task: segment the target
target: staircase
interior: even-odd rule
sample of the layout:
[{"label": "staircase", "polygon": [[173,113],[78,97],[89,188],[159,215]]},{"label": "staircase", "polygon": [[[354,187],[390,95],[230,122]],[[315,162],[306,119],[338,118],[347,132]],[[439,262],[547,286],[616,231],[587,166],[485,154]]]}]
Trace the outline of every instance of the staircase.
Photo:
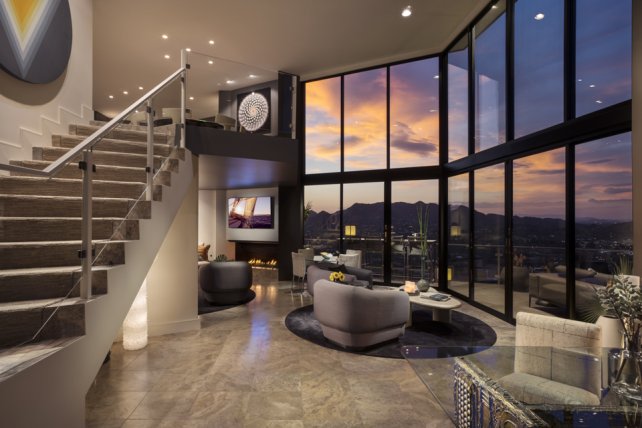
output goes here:
[{"label": "staircase", "polygon": [[[46,421],[48,426],[75,426],[84,422],[76,414],[84,415],[84,396],[150,267],[193,176],[191,154],[176,146],[172,127],[158,127],[154,136],[154,167],[160,170],[154,180],[153,201],[145,201],[147,130],[142,127],[124,125],[114,130],[94,147],[93,157],[96,168],[93,184],[93,240],[96,256],[92,273],[92,298],[87,300],[79,298],[81,220],[82,174],[77,162],[69,163],[56,178],[49,179],[14,173],[0,177],[0,426],[37,426]],[[11,161],[13,165],[43,169],[97,130],[101,124],[93,122],[89,125],[69,125],[69,135],[53,135],[51,147],[33,147],[33,160]]]}]

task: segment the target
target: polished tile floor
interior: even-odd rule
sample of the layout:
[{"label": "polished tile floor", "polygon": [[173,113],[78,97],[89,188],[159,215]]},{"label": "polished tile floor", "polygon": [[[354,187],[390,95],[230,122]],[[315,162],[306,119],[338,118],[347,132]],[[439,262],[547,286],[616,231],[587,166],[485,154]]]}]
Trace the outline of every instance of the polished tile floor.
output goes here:
[{"label": "polished tile floor", "polygon": [[[149,346],[139,351],[123,351],[121,344],[114,344],[110,361],[103,366],[87,396],[86,407],[87,427],[426,427],[452,427],[448,418],[406,361],[362,356],[326,349],[296,337],[284,327],[284,318],[292,309],[312,303],[310,297],[290,296],[288,283],[280,283],[263,278],[254,288],[257,297],[249,304],[202,316],[202,327],[200,331],[150,338]],[[484,320],[497,331],[499,344],[511,344],[514,338],[514,327],[465,304],[460,310]]]}]

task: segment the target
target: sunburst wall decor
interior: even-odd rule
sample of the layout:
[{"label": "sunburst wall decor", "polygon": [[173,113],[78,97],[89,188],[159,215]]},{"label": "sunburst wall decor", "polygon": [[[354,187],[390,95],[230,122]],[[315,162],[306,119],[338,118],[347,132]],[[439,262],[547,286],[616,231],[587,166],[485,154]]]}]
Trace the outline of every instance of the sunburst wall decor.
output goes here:
[{"label": "sunburst wall decor", "polygon": [[238,119],[240,124],[248,131],[253,132],[261,128],[265,123],[268,117],[269,111],[269,105],[267,99],[262,95],[253,91],[241,101],[238,112]]},{"label": "sunburst wall decor", "polygon": [[59,77],[66,68],[70,56],[72,40],[72,26],[70,10],[68,0],[0,0],[0,67],[19,79],[32,83],[48,83]]}]

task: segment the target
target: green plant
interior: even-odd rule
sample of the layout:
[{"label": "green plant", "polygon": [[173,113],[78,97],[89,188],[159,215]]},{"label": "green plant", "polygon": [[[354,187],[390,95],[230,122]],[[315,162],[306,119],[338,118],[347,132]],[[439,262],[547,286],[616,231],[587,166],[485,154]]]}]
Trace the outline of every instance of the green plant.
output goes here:
[{"label": "green plant", "polygon": [[417,208],[418,226],[419,228],[418,235],[421,253],[421,256],[424,260],[427,256],[428,250],[427,234],[429,215],[428,211],[428,207],[417,204]]},{"label": "green plant", "polygon": [[639,348],[639,335],[642,324],[642,289],[638,286],[633,284],[628,276],[621,274],[616,274],[611,283],[604,287],[596,290],[599,301],[606,314],[617,318],[621,324],[622,330],[628,345],[628,349],[636,352]]},{"label": "green plant", "polygon": [[218,254],[214,260],[214,261],[219,262],[224,262],[228,261],[228,259],[226,255],[224,254]]},{"label": "green plant", "polygon": [[309,201],[305,204],[303,211],[303,221],[306,222],[308,218],[312,211],[312,203],[313,202]]}]

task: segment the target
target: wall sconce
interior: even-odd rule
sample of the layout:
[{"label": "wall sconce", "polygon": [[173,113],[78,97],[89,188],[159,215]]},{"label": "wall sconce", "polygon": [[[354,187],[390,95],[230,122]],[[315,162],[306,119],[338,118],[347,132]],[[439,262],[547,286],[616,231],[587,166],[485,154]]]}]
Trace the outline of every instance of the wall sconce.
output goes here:
[{"label": "wall sconce", "polygon": [[462,232],[461,227],[458,223],[452,223],[450,229],[450,233],[451,237],[460,237]]},{"label": "wall sconce", "polygon": [[123,323],[123,348],[126,350],[138,350],[143,348],[147,345],[148,341],[147,303],[146,280],[145,279]]},{"label": "wall sconce", "polygon": [[346,225],[344,235],[347,236],[356,236],[356,225]]}]

